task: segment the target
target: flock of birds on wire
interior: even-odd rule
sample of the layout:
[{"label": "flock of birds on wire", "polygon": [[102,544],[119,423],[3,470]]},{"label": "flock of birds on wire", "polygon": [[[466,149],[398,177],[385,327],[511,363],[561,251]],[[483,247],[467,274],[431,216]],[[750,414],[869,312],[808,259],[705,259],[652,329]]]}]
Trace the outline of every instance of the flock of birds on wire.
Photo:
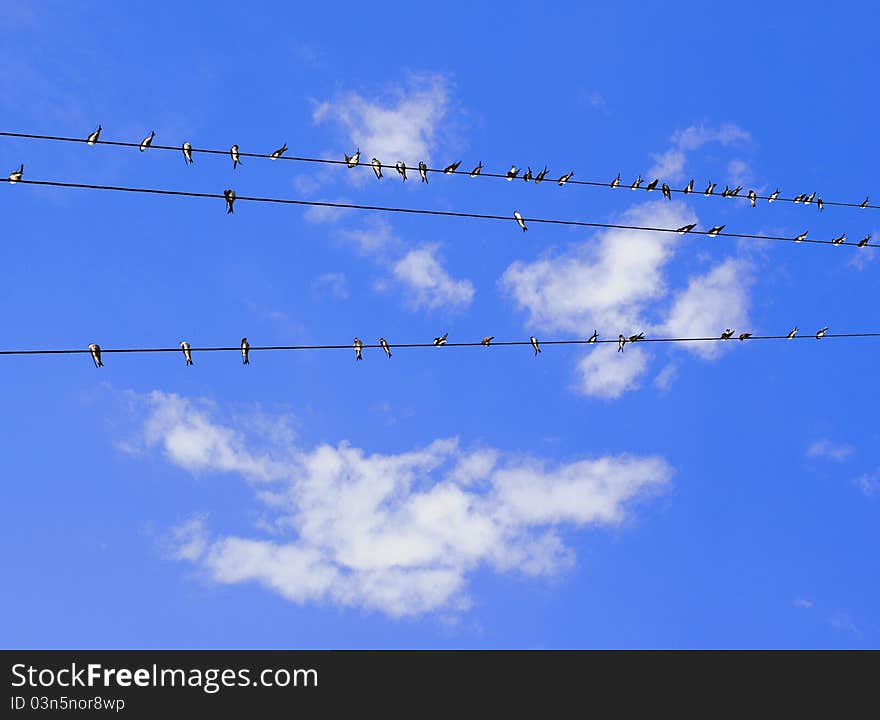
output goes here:
[{"label": "flock of birds on wire", "polygon": [[[626,344],[630,344],[645,340],[644,331],[628,336],[619,333],[618,342],[618,352],[622,352]],[[101,347],[96,343],[89,343],[88,349],[93,360],[95,367],[104,367]],[[182,340],[179,344],[187,366],[194,366],[191,343]],[[251,347],[247,337],[241,339],[240,348],[244,365],[250,365],[250,351]],[[355,361],[363,361],[364,342],[359,338],[355,336],[352,346],[355,352]],[[389,360],[392,356],[391,346],[384,337],[380,337],[378,343]],[[539,340],[534,336],[529,336],[529,343],[536,356],[542,353]],[[441,347],[447,344],[448,332],[433,339],[433,346]],[[735,331],[728,328],[719,335],[719,340],[729,340],[734,337]],[[586,341],[587,345],[599,343],[599,334],[597,329]],[[495,338],[494,336],[485,336],[480,342],[480,346],[489,347]],[[827,333],[829,328],[825,326],[815,333],[816,339],[822,339]],[[796,326],[786,335],[786,339],[795,339],[800,329]],[[752,338],[753,334],[749,332],[743,332],[738,335],[738,340],[743,341]]]},{"label": "flock of birds on wire", "polygon": [[[521,176],[520,169],[513,164],[506,174],[508,182],[518,178],[538,184],[544,181],[548,173],[547,166],[534,175],[530,166]],[[820,212],[824,207],[823,199],[814,193],[797,195],[792,201],[806,205],[815,203]],[[618,352],[622,352],[625,346],[645,339],[644,332],[628,336],[618,334]],[[89,343],[88,349],[96,367],[103,367],[102,352],[98,343]],[[351,155],[343,154],[347,168],[354,168],[361,165],[359,148]],[[181,340],[180,347],[187,366],[193,366],[191,343]],[[236,194],[231,188],[223,192],[227,207],[227,214],[233,213]],[[238,144],[233,144],[229,150],[234,170],[242,163]],[[244,365],[249,365],[250,345],[247,338],[242,338],[240,348]],[[388,167],[373,157],[369,163],[378,181],[383,178],[382,167]],[[185,141],[181,147],[185,163],[193,164],[193,146]],[[354,337],[353,346],[356,362],[363,359],[364,342]],[[726,187],[719,195],[723,197],[739,197],[744,187]],[[86,139],[88,146],[97,144],[103,127],[99,125]],[[153,130],[137,147],[142,153],[152,145],[155,134]],[[428,183],[428,169],[425,162],[419,161],[418,173],[422,183]],[[407,166],[400,160],[393,166],[403,181],[407,181]],[[24,164],[8,177],[10,184],[23,180]],[[267,156],[273,160],[281,158],[288,149],[286,143]],[[542,352],[538,338],[530,335],[529,342],[536,356]],[[574,171],[569,171],[555,180],[561,188],[573,177]],[[378,342],[387,357],[392,358],[391,347],[383,336]],[[522,231],[528,230],[522,215],[515,210],[513,216]],[[461,161],[456,161],[443,169],[444,174],[457,173]],[[750,188],[745,196],[754,208],[758,199],[756,191]],[[670,201],[672,189],[664,181],[660,186],[661,194]],[[433,345],[440,347],[447,344],[448,333],[433,339]],[[710,182],[702,192],[706,197],[715,194],[716,183]],[[679,234],[685,234],[697,227],[695,222],[676,229]],[[483,166],[481,161],[468,173],[472,177],[480,176]],[[716,237],[726,226],[720,225],[712,228],[705,234]],[[608,184],[612,189],[621,187],[621,175],[619,174]],[[660,179],[654,179],[643,187],[649,192],[656,189]],[[734,338],[735,331],[727,329],[720,336],[721,341]],[[641,175],[629,186],[633,191],[642,187],[643,181]],[[681,192],[688,194],[695,192],[693,178]],[[823,339],[829,329],[826,325],[815,334],[816,339]],[[481,345],[489,348],[495,336],[486,336],[481,341]],[[766,198],[770,204],[780,196],[778,188]],[[586,342],[590,344],[598,342],[599,332],[595,331]],[[751,332],[742,332],[737,337],[741,342],[752,337]],[[786,335],[787,339],[793,339],[800,330],[796,326]],[[842,244],[846,238],[844,234],[832,240],[832,244]],[[868,235],[858,243],[859,247],[866,246],[872,236]],[[870,200],[867,196],[858,207],[867,208]],[[794,241],[804,241],[807,231],[795,237]]]},{"label": "flock of birds on wire", "polygon": [[[518,178],[538,184],[544,181],[548,173],[547,166],[534,175],[530,166],[520,175],[520,168],[513,164],[506,174],[508,182]],[[792,203],[808,205],[815,203],[819,211],[824,210],[824,200],[814,191],[794,196]],[[234,213],[234,205],[237,197],[234,189],[224,189],[223,194],[228,215]],[[351,155],[343,154],[346,166],[351,169],[363,164],[360,160],[360,148]],[[180,148],[186,164],[193,164],[193,146],[186,140]],[[229,151],[234,171],[241,163],[241,153],[237,144],[233,144]],[[389,167],[373,157],[369,163],[378,181],[383,178],[382,168]],[[726,184],[724,190],[718,194],[722,197],[741,197],[742,186],[731,187]],[[155,137],[154,130],[139,143],[138,149],[143,152],[150,148]],[[428,183],[428,167],[424,161],[418,161],[418,173],[422,183]],[[24,163],[9,175],[9,183],[15,183],[22,180],[24,172]],[[86,139],[86,145],[98,144],[102,128],[100,124]],[[407,179],[407,164],[398,160],[393,166],[404,182]],[[524,233],[529,229],[521,212],[513,211],[513,218]],[[286,143],[268,155],[273,161],[281,158],[288,149]],[[461,163],[460,159],[445,167],[442,172],[446,174],[456,174]],[[574,171],[568,171],[555,181],[561,187],[568,183],[574,175]],[[710,237],[717,237],[727,225],[717,225],[710,228],[705,234]],[[664,181],[660,186],[661,193],[667,200],[671,200],[672,188]],[[745,196],[750,202],[751,207],[756,207],[758,196],[754,189],[749,189]],[[698,224],[692,223],[676,229],[677,233],[684,235],[694,230]],[[717,184],[710,181],[702,193],[705,197],[714,195]],[[656,178],[644,185],[644,191],[653,192],[657,187],[660,179]],[[848,239],[845,233],[831,239],[831,245],[841,245]],[[481,160],[469,173],[471,178],[481,174],[483,167]],[[630,186],[631,191],[643,187],[643,180],[640,174]],[[621,187],[621,176],[619,173],[608,185],[612,189]],[[687,195],[695,192],[693,178],[681,192]],[[780,189],[776,188],[767,198],[769,204],[779,198]],[[866,247],[872,238],[870,233],[857,243],[858,247]],[[807,238],[808,230],[792,238],[795,242],[802,242]],[[869,207],[869,196],[857,206],[863,209]]]}]

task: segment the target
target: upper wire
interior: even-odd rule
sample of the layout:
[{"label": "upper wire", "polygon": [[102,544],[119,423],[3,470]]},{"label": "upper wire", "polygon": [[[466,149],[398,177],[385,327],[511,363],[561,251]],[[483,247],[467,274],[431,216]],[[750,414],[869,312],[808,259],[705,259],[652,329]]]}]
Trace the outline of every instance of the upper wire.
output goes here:
[{"label": "upper wire", "polygon": [[[246,158],[256,158],[336,165],[349,165],[348,161],[344,160],[288,155],[275,156],[271,153],[251,153],[238,151],[236,156]],[[16,138],[78,143],[88,143],[84,138],[0,131],[0,136]],[[865,209],[880,209],[880,205],[853,202],[822,200],[824,206],[850,207]],[[608,181],[588,180],[576,180],[570,177],[565,184],[583,186],[612,188],[612,183]],[[131,148],[139,148],[141,143],[97,139],[89,144]],[[798,195],[790,198],[780,196],[773,196],[755,194],[755,200],[764,200],[799,204],[804,202]],[[445,168],[427,168],[423,171],[430,173],[464,176],[472,176],[471,171]],[[720,193],[706,194],[699,190],[689,190],[667,187],[670,193],[699,195],[705,197],[725,197]],[[229,155],[229,150],[190,147],[188,151],[194,154]],[[476,177],[503,179],[510,179],[507,173],[494,173],[482,170]],[[182,146],[150,144],[149,149],[181,152]],[[397,166],[380,162],[377,166],[384,170],[394,170]],[[644,184],[631,189],[651,192],[653,189]],[[407,171],[418,172],[421,168],[404,164],[403,168]],[[749,196],[736,194],[727,197],[750,201]],[[357,166],[372,170],[372,164],[358,161]],[[621,181],[619,189],[630,188],[628,183]],[[546,180],[547,184],[555,184],[556,180]]]}]

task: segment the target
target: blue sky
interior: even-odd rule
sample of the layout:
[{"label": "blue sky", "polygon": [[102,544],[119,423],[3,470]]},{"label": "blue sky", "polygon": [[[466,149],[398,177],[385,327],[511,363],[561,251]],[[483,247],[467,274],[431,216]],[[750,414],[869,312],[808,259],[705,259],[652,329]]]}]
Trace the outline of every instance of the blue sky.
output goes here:
[{"label": "blue sky", "polygon": [[[2,358],[5,406],[0,425],[6,472],[2,498],[1,645],[8,647],[358,648],[363,647],[878,647],[880,576],[877,558],[880,462],[876,419],[876,339],[693,347],[547,347],[538,359],[526,348],[398,350],[390,361],[373,349],[356,365],[353,352],[254,353],[249,368],[234,354],[196,354],[191,369],[176,355],[108,355],[99,371],[86,356]],[[3,2],[4,59],[0,82],[1,130],[84,136],[102,122],[105,140],[138,141],[154,129],[157,143],[268,152],[286,142],[291,154],[339,158],[359,145],[365,158],[443,166],[455,160],[502,173],[513,163],[590,180],[659,176],[680,188],[690,179],[853,201],[878,200],[872,5],[731,8],[701,4],[548,8],[449,3],[435,11],[395,3],[363,14],[361,6],[213,3],[210,10],[159,2],[144,6]],[[451,340],[586,337],[589,333],[714,334],[728,327],[760,333],[877,330],[875,250],[596,231],[431,217],[407,217],[242,203],[227,217],[222,202],[19,186],[1,187],[4,347],[234,345],[246,334],[253,345],[428,340],[448,330]],[[248,159],[235,172],[229,158],[198,155],[190,168],[177,153],[1,139],[0,170],[25,164],[27,178],[258,195],[615,222],[726,224],[734,232],[859,238],[880,231],[879,211],[741,203],[695,197],[670,201],[641,193],[433,176],[429,185],[340,168]]]}]

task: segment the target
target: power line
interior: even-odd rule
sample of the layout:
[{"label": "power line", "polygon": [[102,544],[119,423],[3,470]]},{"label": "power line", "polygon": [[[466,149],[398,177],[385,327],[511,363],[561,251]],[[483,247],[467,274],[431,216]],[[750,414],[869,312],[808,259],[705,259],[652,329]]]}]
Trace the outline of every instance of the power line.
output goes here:
[{"label": "power line", "polygon": [[[643,338],[633,341],[627,340],[627,344],[658,343],[716,342],[735,344],[763,340],[816,340],[814,333],[790,338],[786,335],[751,335],[741,341],[735,335],[728,339],[717,337],[673,337]],[[355,345],[349,344],[249,346],[249,352],[284,351],[353,350]],[[91,349],[69,348],[65,349],[24,349],[0,350],[0,355],[14,356],[89,354]],[[471,342],[448,342],[439,347],[456,347],[463,348],[532,346],[532,340],[497,341],[493,338],[488,346],[479,341]],[[182,347],[157,347],[101,348],[101,354],[168,353],[183,353]],[[540,346],[613,344],[619,344],[619,339],[565,339],[561,340],[538,340]],[[823,334],[824,339],[880,338],[880,332]],[[191,353],[208,352],[241,352],[241,346],[207,346],[189,348]],[[389,343],[390,349],[417,349],[438,347],[432,342],[426,343]],[[362,349],[381,349],[382,345],[363,343]]]},{"label": "power line", "polygon": [[[796,238],[725,232],[717,229],[726,227],[722,225],[710,230],[680,229],[545,218],[523,217],[522,222],[594,228],[685,234],[701,236],[792,242],[859,247],[880,247],[878,243],[870,243],[870,234],[858,242],[845,240],[846,235],[830,240],[806,238],[806,233]],[[236,196],[235,201],[255,202],[330,208],[363,210],[407,214],[493,220],[514,222],[514,215],[504,215],[382,206],[360,204],[263,197]],[[21,179],[14,181],[7,178],[0,178],[4,182],[12,184],[27,184],[41,186],[98,190],[196,198],[226,199],[224,194],[161,189]]]},{"label": "power line", "polygon": [[[275,156],[271,154],[239,152],[238,156],[245,158],[258,158],[335,165],[349,165],[346,160],[283,155]],[[16,138],[78,143],[87,143],[87,139],[81,138],[0,131],[0,136]],[[849,207],[867,209],[880,209],[880,205],[867,204],[867,197],[864,203],[822,200],[824,206]],[[572,178],[567,180],[565,184],[583,186],[612,188],[612,183],[608,181],[586,180],[576,180]],[[798,196],[790,198],[755,194],[755,199],[779,202],[812,204],[812,199],[807,203]],[[425,168],[426,173],[431,173],[464,176],[472,176],[470,171],[444,168]],[[132,148],[139,148],[141,143],[104,140],[99,139],[90,144]],[[194,154],[230,155],[230,150],[224,150],[192,147],[189,151]],[[709,195],[698,189],[691,191],[669,187],[670,193],[691,194],[706,197],[724,197],[720,192]],[[476,177],[500,179],[508,179],[508,174],[481,171]],[[151,144],[148,149],[181,152],[183,147]],[[396,165],[380,163],[379,167],[383,170],[396,170]],[[418,172],[419,167],[404,165],[405,171]],[[371,163],[359,162],[357,166],[372,170]],[[744,200],[751,200],[747,195],[736,195],[728,197]],[[650,191],[645,183],[633,189],[644,191]],[[630,183],[621,181],[619,189],[630,188]],[[557,180],[547,179],[546,184],[555,184]]]}]

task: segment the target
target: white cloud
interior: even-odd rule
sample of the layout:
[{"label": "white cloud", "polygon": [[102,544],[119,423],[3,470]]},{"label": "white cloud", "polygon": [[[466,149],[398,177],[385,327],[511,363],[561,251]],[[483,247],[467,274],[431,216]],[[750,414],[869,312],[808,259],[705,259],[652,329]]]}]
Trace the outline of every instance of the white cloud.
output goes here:
[{"label": "white cloud", "polygon": [[654,379],[654,386],[662,392],[666,392],[670,390],[678,375],[678,366],[674,363],[669,363],[660,371]]},{"label": "white cloud", "polygon": [[618,353],[615,345],[603,344],[591,349],[577,364],[579,379],[575,389],[582,394],[609,399],[616,399],[626,392],[639,387],[639,379],[648,367],[648,359],[646,354],[641,348],[628,346],[623,353]]},{"label": "white cloud", "polygon": [[829,619],[829,624],[836,630],[848,632],[861,636],[862,634],[860,629],[853,620],[849,613],[841,611],[836,611]]},{"label": "white cloud", "polygon": [[[566,253],[546,256],[533,262],[516,261],[507,268],[501,280],[501,287],[512,296],[518,307],[529,311],[529,323],[547,331],[563,330],[583,334],[604,326],[626,334],[644,323],[641,317],[647,303],[662,297],[666,291],[663,270],[681,237],[670,233],[609,229],[597,233],[595,237]],[[694,213],[682,203],[659,200],[638,206],[625,213],[618,224],[673,228],[697,221]]]},{"label": "white cloud", "polygon": [[181,560],[196,561],[205,554],[208,544],[204,515],[196,515],[171,529],[170,536],[165,544],[172,558]]},{"label": "white cloud", "polygon": [[838,442],[825,438],[813,442],[808,448],[806,452],[807,457],[814,458],[818,458],[840,462],[847,460],[856,451],[853,446],[844,442]]},{"label": "white cloud", "polygon": [[[515,261],[504,273],[499,284],[520,309],[527,310],[529,327],[545,332],[563,331],[585,337],[597,329],[605,339],[642,331],[658,334],[717,337],[725,326],[744,326],[748,323],[749,289],[752,279],[748,261],[730,258],[702,275],[690,277],[687,286],[671,298],[665,271],[676,250],[689,240],[678,235],[646,231],[609,229],[563,253],[550,254],[533,261]],[[623,353],[616,353],[616,347],[595,348],[579,362],[576,389],[584,394],[613,399],[639,386],[639,377],[647,370],[649,357],[645,350],[628,347]],[[647,227],[677,228],[698,221],[692,210],[680,201],[659,200],[631,208],[617,224]],[[682,346],[708,360],[718,356],[721,349],[716,343],[690,343]],[[672,381],[672,370],[657,380],[662,384]],[[671,299],[663,320],[664,309],[659,303]]]},{"label": "white cloud", "polygon": [[[691,277],[687,287],[677,294],[673,301],[669,314],[663,326],[664,332],[673,337],[718,337],[726,327],[747,329],[749,302],[748,288],[751,282],[749,263],[742,260],[727,259],[703,275]],[[694,342],[677,345],[705,358],[717,357],[727,345],[716,342]]]},{"label": "white cloud", "polygon": [[728,180],[733,185],[740,185],[744,186],[752,183],[753,179],[751,168],[743,159],[733,159],[728,164]]},{"label": "white cloud", "polygon": [[451,277],[437,257],[439,248],[435,245],[425,245],[407,253],[392,265],[391,270],[395,284],[402,287],[408,302],[415,309],[423,308],[434,309],[443,306],[454,308],[467,307],[471,302],[475,292],[473,284],[467,279],[458,280]]},{"label": "white cloud", "polygon": [[336,236],[356,247],[361,254],[369,256],[379,265],[387,270],[387,275],[381,278],[373,286],[380,292],[400,291],[408,305],[413,310],[441,308],[459,309],[469,306],[475,293],[473,283],[468,279],[457,279],[452,277],[443,265],[440,244],[427,243],[403,253],[404,242],[396,236],[389,221],[382,217],[370,217],[360,227],[340,229],[336,232]]},{"label": "white cloud", "polygon": [[800,609],[808,609],[812,608],[814,604],[813,601],[808,599],[799,597],[794,600],[792,604],[795,608]]},{"label": "white cloud", "polygon": [[[545,332],[564,331],[587,337],[597,328],[605,337],[615,338],[621,332],[627,335],[648,329],[651,324],[646,317],[650,304],[663,298],[668,291],[663,271],[681,238],[677,235],[644,231],[608,229],[564,253],[546,256],[532,262],[516,261],[507,268],[500,281],[502,289],[511,296],[518,307],[529,312],[529,326]],[[621,354],[611,345],[602,345],[592,349],[578,364],[579,379],[575,387],[580,393],[607,398],[615,398],[638,385],[638,378],[648,367],[647,356],[640,348],[628,348]],[[678,227],[696,221],[694,214],[684,203],[660,200],[634,207],[622,217],[619,224],[652,227]]]},{"label": "white cloud", "polygon": [[331,273],[323,274],[314,280],[312,287],[313,292],[321,296],[328,296],[336,299],[343,300],[348,299],[348,281],[345,273]]},{"label": "white cloud", "polygon": [[[750,133],[729,122],[716,128],[695,125],[675,132],[670,139],[670,146],[666,151],[653,155],[655,163],[645,174],[650,177],[659,177],[669,181],[679,181],[683,179],[688,153],[695,151],[709,143],[715,143],[726,146],[738,143],[747,143],[751,141]],[[727,168],[733,173],[734,165]]]},{"label": "white cloud", "polygon": [[880,494],[880,471],[876,471],[873,475],[865,473],[854,480],[855,485],[865,497],[871,498]]},{"label": "white cloud", "polygon": [[381,216],[368,217],[361,227],[357,228],[342,229],[338,233],[339,237],[348,242],[352,243],[364,254],[377,256],[391,249],[395,249],[401,245],[400,241],[394,234],[390,222]]},{"label": "white cloud", "polygon": [[[863,270],[877,258],[878,253],[868,248],[862,248],[863,252],[859,252],[851,253],[846,266],[854,267],[858,270]],[[880,231],[874,230],[871,234],[871,243],[876,243],[880,235]],[[857,237],[860,240],[862,236]]]},{"label": "white cloud", "polygon": [[[349,208],[343,208],[315,205],[309,207],[303,212],[303,216],[306,221],[315,224],[332,224],[341,220],[354,211]],[[338,198],[332,202],[346,203],[350,201],[344,198]]]},{"label": "white cloud", "polygon": [[451,107],[450,84],[442,75],[414,75],[405,86],[396,86],[382,95],[368,98],[356,92],[349,92],[334,100],[320,103],[314,108],[313,119],[317,124],[332,120],[342,126],[352,147],[345,150],[350,153],[358,146],[368,162],[373,155],[389,165],[401,159],[411,167],[421,160],[429,163],[437,144],[439,131],[446,119]]},{"label": "white cloud", "polygon": [[370,454],[344,443],[302,449],[285,431],[243,442],[248,433],[234,423],[215,421],[212,406],[157,391],[143,398],[147,414],[141,444],[164,449],[167,461],[189,470],[235,472],[254,485],[255,498],[276,516],[271,537],[210,534],[203,517],[197,517],[172,530],[169,539],[179,559],[194,562],[219,584],[255,581],[297,603],[324,603],[379,611],[396,618],[436,611],[457,611],[468,607],[469,576],[479,568],[530,575],[553,575],[570,566],[575,557],[557,532],[563,528],[620,525],[634,500],[662,490],[673,473],[662,457],[607,456],[557,464],[487,448],[466,452],[455,439],[442,439],[411,451],[394,454]]},{"label": "white cloud", "polygon": [[686,156],[684,152],[677,148],[671,148],[661,153],[652,155],[655,163],[645,174],[651,178],[657,177],[670,181],[676,181],[682,179],[686,160]]},{"label": "white cloud", "polygon": [[252,480],[276,480],[285,473],[285,465],[267,454],[250,454],[242,435],[230,429],[209,423],[206,412],[209,408],[179,397],[155,391],[147,397],[152,410],[144,426],[143,441],[147,447],[160,446],[167,460],[195,473],[208,470],[243,474]]}]

